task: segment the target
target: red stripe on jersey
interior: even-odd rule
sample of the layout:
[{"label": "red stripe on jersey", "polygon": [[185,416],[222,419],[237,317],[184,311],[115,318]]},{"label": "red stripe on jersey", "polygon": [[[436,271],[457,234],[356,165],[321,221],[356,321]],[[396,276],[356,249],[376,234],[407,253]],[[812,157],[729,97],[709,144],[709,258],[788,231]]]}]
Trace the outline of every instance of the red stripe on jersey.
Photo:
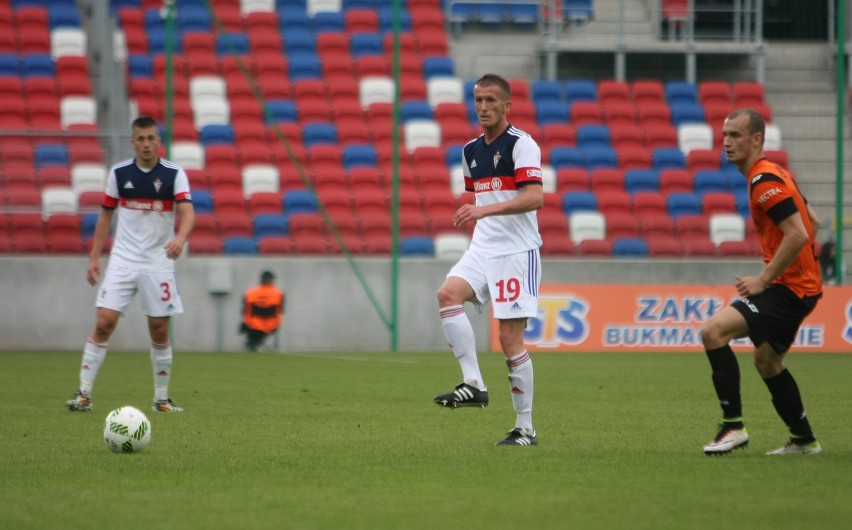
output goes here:
[{"label": "red stripe on jersey", "polygon": [[542,183],[542,172],[540,168],[532,167],[527,167],[523,168],[517,168],[515,171],[515,180],[517,184],[536,183]]},{"label": "red stripe on jersey", "polygon": [[174,210],[174,201],[172,200],[149,199],[139,198],[121,198],[120,203],[121,207],[133,210],[151,211],[158,212],[170,212]]},{"label": "red stripe on jersey", "polygon": [[175,201],[184,201],[191,200],[191,198],[190,193],[186,192],[182,193],[180,193],[175,196]]},{"label": "red stripe on jersey", "polygon": [[117,207],[119,203],[119,199],[105,195],[104,198],[102,206],[109,208],[113,208]]}]

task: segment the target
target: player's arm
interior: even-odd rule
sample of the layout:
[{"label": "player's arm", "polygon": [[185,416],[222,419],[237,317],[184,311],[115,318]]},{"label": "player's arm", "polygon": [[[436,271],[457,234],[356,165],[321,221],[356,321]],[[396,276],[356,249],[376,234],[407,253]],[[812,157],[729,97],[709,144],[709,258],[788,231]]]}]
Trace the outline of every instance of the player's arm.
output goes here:
[{"label": "player's arm", "polygon": [[87,281],[92,285],[96,284],[100,276],[100,256],[106,242],[108,240],[115,209],[103,207],[96,224],[89,256],[89,263],[87,271]]},{"label": "player's arm", "polygon": [[176,259],[180,256],[188,238],[194,226],[195,218],[194,209],[192,203],[187,201],[177,203],[177,211],[180,220],[177,232],[175,236],[166,246],[167,256],[171,259]]},{"label": "player's arm", "polygon": [[740,295],[745,296],[758,294],[764,290],[777,278],[795,262],[802,250],[809,243],[809,236],[801,215],[798,211],[780,221],[777,225],[783,234],[782,241],[777,251],[760,275],[738,278],[737,288]]},{"label": "player's arm", "polygon": [[821,221],[820,219],[809,203],[806,203],[807,211],[808,215],[813,231],[813,232],[815,238],[821,226]]}]

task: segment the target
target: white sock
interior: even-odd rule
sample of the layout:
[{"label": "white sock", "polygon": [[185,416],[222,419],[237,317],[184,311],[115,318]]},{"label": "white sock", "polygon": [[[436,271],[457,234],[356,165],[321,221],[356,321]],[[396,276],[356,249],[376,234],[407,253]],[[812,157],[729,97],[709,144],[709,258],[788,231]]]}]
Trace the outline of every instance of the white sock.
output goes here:
[{"label": "white sock", "polygon": [[513,405],[517,415],[515,427],[525,429],[533,433],[532,419],[533,391],[534,385],[533,368],[531,359],[527,351],[521,353],[506,360],[509,372],[509,378]]},{"label": "white sock", "polygon": [[86,394],[91,395],[92,389],[98,373],[105,359],[108,348],[108,344],[97,344],[90,337],[87,341],[83,351],[83,357],[80,372],[80,383],[79,390]]},{"label": "white sock", "polygon": [[449,306],[439,310],[444,332],[448,342],[461,368],[464,382],[481,390],[487,390],[483,380],[478,363],[473,329],[462,305]]},{"label": "white sock", "polygon": [[154,399],[158,401],[168,399],[168,387],[171,373],[173,357],[172,347],[169,342],[163,344],[151,343],[150,355],[153,369],[155,388]]}]

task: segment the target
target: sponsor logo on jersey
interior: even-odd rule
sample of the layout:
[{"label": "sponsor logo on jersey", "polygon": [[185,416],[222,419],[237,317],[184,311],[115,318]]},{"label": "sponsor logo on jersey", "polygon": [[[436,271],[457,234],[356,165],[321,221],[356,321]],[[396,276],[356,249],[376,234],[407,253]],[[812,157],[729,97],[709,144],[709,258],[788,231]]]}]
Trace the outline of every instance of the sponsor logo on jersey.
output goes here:
[{"label": "sponsor logo on jersey", "polygon": [[502,183],[501,179],[497,178],[493,178],[491,181],[491,189],[495,191],[502,189]]},{"label": "sponsor logo on jersey", "polygon": [[147,199],[134,199],[122,199],[120,203],[122,207],[133,210],[151,211],[155,212],[172,211],[173,207],[173,201],[166,201]]},{"label": "sponsor logo on jersey", "polygon": [[511,306],[510,310],[513,312],[518,312],[522,310],[522,309],[519,303],[517,302],[516,302]]},{"label": "sponsor logo on jersey", "polygon": [[470,168],[474,168],[478,166],[477,165],[475,158],[471,163]]},{"label": "sponsor logo on jersey", "polygon": [[773,197],[781,193],[780,189],[776,187],[769,190],[763,193],[757,200],[758,203],[761,204]]},{"label": "sponsor logo on jersey", "polygon": [[128,180],[129,181],[126,181],[123,187],[125,189],[134,189],[134,187],[132,181]]},{"label": "sponsor logo on jersey", "polygon": [[527,169],[526,174],[527,178],[542,178],[542,173],[540,169]]}]

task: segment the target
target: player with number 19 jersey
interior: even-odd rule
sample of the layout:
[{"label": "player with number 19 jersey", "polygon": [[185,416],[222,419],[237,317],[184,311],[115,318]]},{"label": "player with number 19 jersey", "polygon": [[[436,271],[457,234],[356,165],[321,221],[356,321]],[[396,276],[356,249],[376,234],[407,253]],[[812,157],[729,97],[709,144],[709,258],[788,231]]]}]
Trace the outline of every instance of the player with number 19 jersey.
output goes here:
[{"label": "player with number 19 jersey", "polygon": [[119,208],[118,213],[121,217],[110,253],[110,265],[138,271],[154,271],[163,272],[174,271],[174,260],[168,258],[164,247],[175,235],[175,212],[177,203],[191,200],[189,181],[185,172],[179,166],[161,158],[156,166],[148,172],[136,165],[135,158],[112,166],[107,182],[103,208]]},{"label": "player with number 19 jersey", "polygon": [[[541,158],[540,148],[527,133],[511,125],[491,143],[486,143],[483,135],[467,143],[463,149],[463,171],[466,191],[474,192],[477,206],[506,202],[517,196],[523,186],[532,183],[542,185]],[[536,211],[530,211],[523,214],[491,216],[477,220],[470,248],[487,257],[492,257],[513,254],[539,248],[542,243],[538,228]]]}]

